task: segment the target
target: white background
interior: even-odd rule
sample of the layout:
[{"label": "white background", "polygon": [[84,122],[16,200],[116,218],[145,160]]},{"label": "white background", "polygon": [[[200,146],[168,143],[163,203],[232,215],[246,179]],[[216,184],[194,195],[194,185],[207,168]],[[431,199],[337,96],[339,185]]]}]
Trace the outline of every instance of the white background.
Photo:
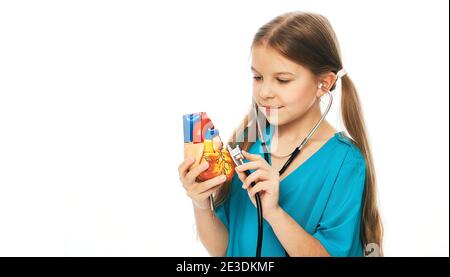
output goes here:
[{"label": "white background", "polygon": [[[249,108],[251,94],[250,43],[257,28],[285,11],[300,10],[322,13],[331,21],[340,41],[345,66],[358,89],[367,123],[378,176],[379,200],[385,228],[385,255],[390,256],[449,256],[449,138],[448,1],[276,1],[61,1],[0,1],[0,256],[195,256],[208,254],[195,236],[192,207],[178,179],[177,167],[182,160],[182,113],[206,111],[226,140]],[[328,120],[338,128],[342,128],[337,114],[339,107],[335,105]]]}]

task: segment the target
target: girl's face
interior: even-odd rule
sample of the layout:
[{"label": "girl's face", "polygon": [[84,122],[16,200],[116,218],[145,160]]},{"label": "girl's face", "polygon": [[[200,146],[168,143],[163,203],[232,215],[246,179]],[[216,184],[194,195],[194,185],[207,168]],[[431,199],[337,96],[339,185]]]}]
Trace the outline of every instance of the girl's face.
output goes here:
[{"label": "girl's face", "polygon": [[318,104],[318,98],[321,94],[319,91],[317,78],[313,75],[311,71],[300,65],[287,59],[272,48],[258,45],[253,47],[252,52],[252,71],[254,75],[253,79],[253,95],[257,104],[268,120],[270,124],[280,126],[295,120],[305,114],[313,105]]}]

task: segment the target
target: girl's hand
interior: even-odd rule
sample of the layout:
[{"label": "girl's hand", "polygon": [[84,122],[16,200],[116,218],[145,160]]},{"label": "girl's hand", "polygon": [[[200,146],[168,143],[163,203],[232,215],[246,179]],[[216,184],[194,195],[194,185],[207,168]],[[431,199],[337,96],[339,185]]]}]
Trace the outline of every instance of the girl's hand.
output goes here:
[{"label": "girl's hand", "polygon": [[[278,171],[276,170],[270,165],[259,155],[251,154],[245,151],[242,151],[244,157],[250,161],[235,168],[239,178],[243,183],[243,188],[247,190],[252,203],[256,206],[255,195],[259,191],[263,213],[265,219],[271,213],[275,211],[279,208],[278,199],[279,201],[279,187],[280,179]],[[256,170],[248,176],[243,173],[247,170]],[[255,181],[255,185],[253,188],[250,184]]]},{"label": "girl's hand", "polygon": [[200,183],[196,182],[196,179],[199,174],[208,169],[209,166],[207,162],[201,164],[190,170],[189,171],[189,167],[194,163],[195,159],[193,158],[188,158],[182,163],[181,163],[178,169],[179,173],[179,178],[185,189],[187,194],[192,200],[195,206],[200,209],[205,210],[210,209],[210,206],[208,197],[219,189],[220,185],[224,183],[226,179],[226,175],[220,175]]}]

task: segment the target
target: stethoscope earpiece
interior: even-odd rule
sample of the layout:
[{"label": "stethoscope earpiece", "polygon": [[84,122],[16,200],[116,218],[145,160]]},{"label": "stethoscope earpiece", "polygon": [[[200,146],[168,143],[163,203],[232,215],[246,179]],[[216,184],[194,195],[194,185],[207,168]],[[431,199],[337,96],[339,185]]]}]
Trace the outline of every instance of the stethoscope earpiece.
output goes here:
[{"label": "stethoscope earpiece", "polygon": [[331,93],[330,92],[325,86],[323,83],[320,83],[318,87],[318,89],[320,89],[327,93]]},{"label": "stethoscope earpiece", "polygon": [[[337,72],[336,75],[336,81],[335,79],[334,84],[336,83],[338,79],[342,79],[347,73],[347,71],[343,68]],[[324,85],[323,83],[320,83],[318,87],[318,89],[323,89]],[[326,89],[327,92],[331,92],[330,91]]]}]

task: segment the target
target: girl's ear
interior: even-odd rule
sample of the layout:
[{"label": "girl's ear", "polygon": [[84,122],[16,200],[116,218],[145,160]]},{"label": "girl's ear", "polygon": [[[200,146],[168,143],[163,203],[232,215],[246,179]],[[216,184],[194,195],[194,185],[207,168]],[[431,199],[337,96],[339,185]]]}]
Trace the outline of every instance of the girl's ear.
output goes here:
[{"label": "girl's ear", "polygon": [[329,91],[331,89],[335,82],[336,78],[336,74],[332,72],[329,72],[322,75],[318,79],[317,91],[316,96],[319,98]]}]

